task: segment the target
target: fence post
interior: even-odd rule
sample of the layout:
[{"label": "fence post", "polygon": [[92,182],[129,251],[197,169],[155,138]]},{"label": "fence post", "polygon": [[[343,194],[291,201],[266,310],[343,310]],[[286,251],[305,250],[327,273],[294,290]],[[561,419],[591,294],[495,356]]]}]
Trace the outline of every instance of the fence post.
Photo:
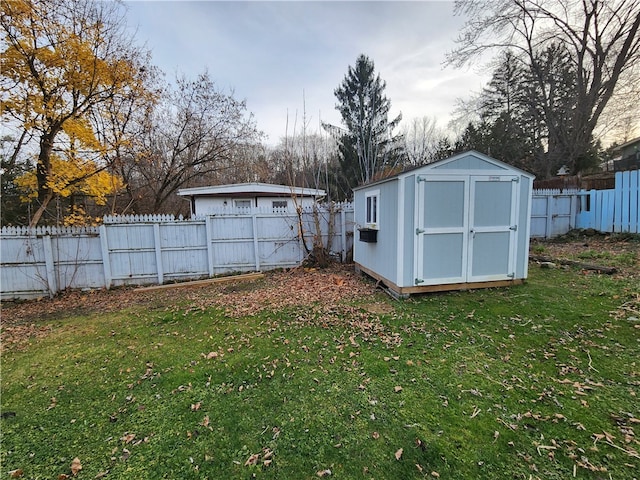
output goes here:
[{"label": "fence post", "polygon": [[578,198],[577,194],[572,194],[569,196],[570,206],[569,229],[575,229],[576,227],[576,217],[578,212],[577,207]]},{"label": "fence post", "polygon": [[110,260],[108,244],[107,235],[107,229],[104,224],[99,227],[99,233],[101,245],[103,265],[104,274],[105,278],[105,285],[106,289],[110,289],[112,282],[112,277],[110,265]]},{"label": "fence post", "polygon": [[161,285],[163,284],[163,274],[162,255],[161,248],[160,231],[160,227],[159,223],[154,223],[153,225],[155,254],[157,270],[158,284]]},{"label": "fence post", "polygon": [[259,245],[258,239],[257,222],[257,213],[254,211],[251,216],[252,220],[253,235],[254,253],[255,259],[256,271],[260,271]]},{"label": "fence post", "polygon": [[42,237],[43,242],[43,246],[45,261],[45,266],[47,283],[50,299],[57,293],[58,289],[57,285],[55,269],[52,246],[52,241],[50,235],[46,235]]},{"label": "fence post", "polygon": [[342,263],[346,262],[347,251],[346,236],[346,214],[344,206],[342,206],[340,211],[341,227],[341,253]]},{"label": "fence post", "polygon": [[632,233],[640,233],[640,220],[639,216],[640,204],[640,171],[638,170],[632,172],[630,179],[630,227],[629,231]]},{"label": "fence post", "polygon": [[550,195],[546,197],[546,217],[545,234],[545,238],[547,239],[551,238],[552,219],[553,221],[551,210],[553,200],[554,196]]},{"label": "fence post", "polygon": [[213,277],[215,273],[214,264],[213,246],[212,231],[212,218],[209,214],[205,218],[205,235],[207,248],[208,268],[210,277]]}]

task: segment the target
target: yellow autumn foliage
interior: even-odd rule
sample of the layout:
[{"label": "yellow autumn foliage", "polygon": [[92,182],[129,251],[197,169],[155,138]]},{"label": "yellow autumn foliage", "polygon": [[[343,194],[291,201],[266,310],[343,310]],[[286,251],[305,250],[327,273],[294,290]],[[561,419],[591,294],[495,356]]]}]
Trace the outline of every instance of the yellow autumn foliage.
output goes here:
[{"label": "yellow autumn foliage", "polygon": [[107,197],[123,187],[122,180],[102,170],[98,163],[87,161],[87,157],[96,158],[101,165],[109,163],[110,154],[129,140],[130,132],[109,124],[109,117],[117,112],[122,102],[131,107],[154,101],[155,94],[147,89],[144,65],[144,52],[136,47],[126,28],[123,10],[117,2],[97,2],[93,0],[0,0],[4,43],[0,48],[0,75],[5,86],[0,104],[0,115],[18,123],[40,143],[41,177],[33,172],[27,173],[17,180],[25,201],[39,197],[44,200],[30,221],[37,225],[50,199],[46,192],[66,197],[77,192],[92,196],[98,204],[105,204]]},{"label": "yellow autumn foliage", "polygon": [[[121,178],[101,169],[95,162],[89,161],[82,162],[65,160],[54,156],[51,161],[52,170],[47,181],[48,188],[54,193],[63,197],[68,197],[73,194],[81,193],[92,197],[97,205],[105,205],[108,196],[116,193],[125,187]],[[37,198],[37,186],[36,171],[32,170],[19,177],[15,181],[22,193],[20,201],[27,202]]]},{"label": "yellow autumn foliage", "polygon": [[73,205],[71,208],[70,213],[64,217],[63,222],[62,222],[64,226],[95,226],[100,224],[102,219],[99,217],[93,217],[87,214],[83,207],[78,205]]},{"label": "yellow autumn foliage", "polygon": [[63,125],[63,130],[72,141],[74,143],[78,143],[83,147],[96,152],[99,152],[104,150],[103,146],[96,138],[94,130],[86,118],[80,118],[69,118]]}]

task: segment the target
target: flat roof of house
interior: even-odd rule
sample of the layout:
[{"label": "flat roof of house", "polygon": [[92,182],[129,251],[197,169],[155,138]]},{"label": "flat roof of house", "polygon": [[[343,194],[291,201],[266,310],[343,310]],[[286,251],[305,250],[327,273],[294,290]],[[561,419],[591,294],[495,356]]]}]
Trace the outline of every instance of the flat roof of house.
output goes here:
[{"label": "flat roof of house", "polygon": [[269,196],[289,196],[322,197],[326,196],[325,190],[290,186],[253,182],[251,183],[245,183],[210,186],[182,189],[178,190],[178,195],[191,197],[198,196],[223,196],[234,195]]},{"label": "flat roof of house", "polygon": [[629,141],[615,147],[614,150],[615,151],[623,149],[629,146],[631,146],[635,144],[640,144],[640,136]]}]

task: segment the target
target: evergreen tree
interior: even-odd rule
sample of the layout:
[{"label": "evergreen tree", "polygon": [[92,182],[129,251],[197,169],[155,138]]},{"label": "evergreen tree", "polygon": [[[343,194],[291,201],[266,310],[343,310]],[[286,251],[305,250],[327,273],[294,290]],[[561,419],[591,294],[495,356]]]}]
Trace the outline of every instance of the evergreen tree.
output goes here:
[{"label": "evergreen tree", "polygon": [[342,83],[334,92],[339,103],[335,107],[340,112],[345,129],[344,130],[328,125],[323,126],[338,139],[339,147],[339,160],[344,181],[344,189],[349,190],[359,184],[369,182],[382,172],[396,167],[402,158],[400,142],[402,135],[394,135],[393,130],[400,123],[401,115],[390,121],[388,118],[391,102],[384,94],[386,84],[375,72],[373,61],[363,54],[356,59],[355,67],[350,67]]}]

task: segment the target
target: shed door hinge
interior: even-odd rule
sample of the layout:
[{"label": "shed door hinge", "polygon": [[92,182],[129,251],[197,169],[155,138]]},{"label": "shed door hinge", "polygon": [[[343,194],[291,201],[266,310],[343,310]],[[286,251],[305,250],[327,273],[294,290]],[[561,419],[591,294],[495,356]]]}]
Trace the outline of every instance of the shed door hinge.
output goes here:
[{"label": "shed door hinge", "polygon": [[514,226],[510,226],[509,229],[513,231],[517,231],[517,227],[518,229],[517,225],[512,225]]},{"label": "shed door hinge", "polygon": [[418,228],[417,227],[415,231],[416,235],[421,235],[419,234],[425,233],[426,230]]},{"label": "shed door hinge", "polygon": [[510,273],[506,276],[513,279],[515,277],[515,273]]},{"label": "shed door hinge", "polygon": [[418,175],[416,178],[417,183],[424,182],[428,181],[427,180],[427,177],[425,176]]},{"label": "shed door hinge", "polygon": [[425,282],[425,280],[423,279],[415,278],[414,283],[416,285],[418,285]]},{"label": "shed door hinge", "polygon": [[512,180],[514,182],[519,183],[520,179],[520,177],[513,177]]}]

